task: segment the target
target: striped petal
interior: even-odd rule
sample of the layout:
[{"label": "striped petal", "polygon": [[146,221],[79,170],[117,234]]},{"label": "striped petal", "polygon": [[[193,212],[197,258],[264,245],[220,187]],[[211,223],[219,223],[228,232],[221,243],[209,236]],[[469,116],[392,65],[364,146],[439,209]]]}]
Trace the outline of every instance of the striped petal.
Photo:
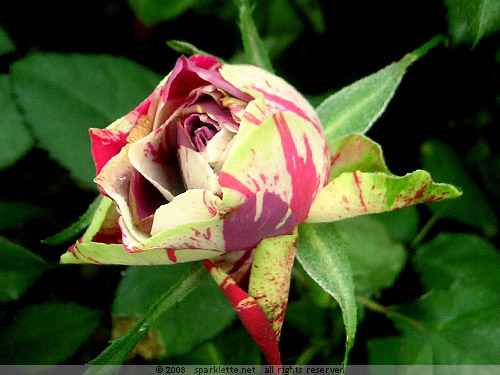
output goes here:
[{"label": "striped petal", "polygon": [[143,101],[138,107],[125,116],[115,121],[104,129],[93,128],[89,130],[92,143],[91,149],[96,169],[96,175],[99,174],[104,165],[113,157],[118,154],[123,147],[128,143],[133,143],[135,140],[143,137],[150,132],[150,123],[156,112],[159,102],[159,95],[161,88],[169,77],[167,75],[159,84],[150,96]]},{"label": "striped petal", "polygon": [[178,263],[194,261],[211,258],[219,254],[218,252],[207,250],[179,249],[175,251],[163,249],[132,253],[128,252],[122,244],[108,244],[92,242],[88,242],[74,245],[72,252],[67,252],[61,256],[60,262],[64,264],[74,264],[123,265],[166,265]]},{"label": "striped petal", "polygon": [[328,222],[361,215],[395,210],[426,202],[458,197],[462,194],[452,185],[434,183],[427,171],[418,170],[405,176],[400,177],[384,173],[369,173],[357,171],[344,173],[331,181],[319,193],[310,210],[307,222]]},{"label": "striped petal", "polygon": [[318,131],[322,133],[322,127],[314,109],[302,95],[284,80],[260,68],[250,65],[223,65],[220,71],[224,79],[243,92],[248,94],[255,98],[263,98],[265,102],[266,110],[272,114],[277,112],[292,113],[300,117],[313,125]]},{"label": "striped petal", "polygon": [[257,192],[268,192],[278,195],[290,208],[295,216],[297,225],[307,217],[311,205],[319,189],[323,186],[328,174],[329,160],[327,149],[322,134],[309,122],[294,114],[288,113],[276,113],[258,126],[254,126],[242,124],[219,176],[219,181],[223,194],[223,204],[232,207],[236,206]]},{"label": "striped petal", "polygon": [[290,281],[296,250],[298,238],[297,229],[290,235],[285,235],[277,237],[264,239],[256,248],[251,270],[249,283],[248,292],[258,303],[265,313],[275,333],[277,342],[280,339],[281,329],[285,316],[290,286]]},{"label": "striped petal", "polygon": [[169,201],[176,195],[184,190],[177,159],[176,131],[175,126],[165,125],[132,144],[128,153],[128,157],[132,166],[139,172]]},{"label": "striped petal", "polygon": [[275,333],[264,311],[255,299],[237,285],[233,278],[226,273],[222,268],[215,266],[210,260],[203,260],[204,264],[237,313],[240,319],[245,327],[262,351],[270,365],[277,366],[281,366],[281,357]]},{"label": "striped petal", "polygon": [[[129,200],[128,200],[130,184],[134,169],[128,158],[128,153],[131,145],[127,144],[124,148],[105,165],[94,181],[99,185],[100,189],[106,193],[116,204],[121,215],[119,222],[122,230],[122,240],[125,245],[132,244],[146,240],[149,236],[149,234],[141,231],[135,226],[132,212],[129,206]],[[123,231],[124,226],[128,228],[128,232]]]},{"label": "striped petal", "polygon": [[381,147],[366,136],[354,133],[352,133],[341,138],[335,140],[328,145],[331,158],[330,181],[346,172],[352,172],[356,171],[367,172],[379,172],[390,173],[383,158]]},{"label": "striped petal", "polygon": [[[280,236],[289,233],[296,225],[296,217],[290,209],[288,204],[282,200],[280,196],[273,193],[260,191],[246,199],[242,205],[234,212],[228,215],[223,222],[223,236],[225,243],[225,250],[229,251],[250,250],[256,247],[264,238]],[[241,235],[244,230],[245,235]]]},{"label": "striped petal", "polygon": [[89,226],[82,237],[78,242],[88,242],[92,241],[96,242],[100,242],[108,244],[113,244],[121,242],[121,232],[118,223],[119,214],[113,201],[107,197],[103,197],[95,213]]}]

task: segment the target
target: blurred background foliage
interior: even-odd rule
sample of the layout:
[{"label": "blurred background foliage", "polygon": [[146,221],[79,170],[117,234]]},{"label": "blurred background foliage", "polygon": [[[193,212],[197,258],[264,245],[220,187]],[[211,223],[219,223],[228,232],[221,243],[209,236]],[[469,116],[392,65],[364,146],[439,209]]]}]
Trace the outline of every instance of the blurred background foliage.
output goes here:
[{"label": "blurred background foliage", "polygon": [[[276,72],[298,88],[316,107],[330,94],[392,63],[439,33],[450,36],[450,44],[436,48],[410,67],[388,108],[368,135],[382,145],[389,168],[398,175],[420,168],[430,171],[435,181],[452,183],[463,188],[464,196],[453,201],[335,223],[352,265],[359,310],[358,334],[349,362],[357,364],[500,364],[500,264],[498,222],[500,203],[500,151],[496,129],[500,124],[500,1],[476,0],[348,2],[313,0],[258,0],[254,12],[255,22],[268,50]],[[227,0],[142,1],[94,0],[83,2],[9,2],[0,12],[0,288],[0,364],[79,364],[88,362],[106,348],[108,340],[127,331],[145,313],[152,302],[184,271],[186,267],[132,267],[58,266],[58,258],[68,244],[51,247],[41,241],[76,221],[98,194],[92,182],[94,169],[89,149],[88,127],[103,127],[134,108],[173,67],[179,53],[167,47],[166,40],[183,40],[230,62],[244,62],[236,4]],[[214,283],[208,280],[192,295],[161,318],[129,358],[128,363],[259,364],[264,360]],[[291,295],[281,342],[284,364],[338,364],[343,360],[345,333],[339,306],[298,265],[294,268]]]}]

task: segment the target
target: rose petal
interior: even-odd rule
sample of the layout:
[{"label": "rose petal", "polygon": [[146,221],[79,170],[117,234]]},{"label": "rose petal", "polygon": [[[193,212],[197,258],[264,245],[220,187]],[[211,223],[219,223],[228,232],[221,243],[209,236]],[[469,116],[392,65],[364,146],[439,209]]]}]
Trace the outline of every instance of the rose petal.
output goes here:
[{"label": "rose petal", "polygon": [[218,215],[218,209],[221,199],[206,190],[198,189],[190,189],[174,198],[170,203],[163,205],[156,210],[151,235],[155,235],[164,231],[169,230],[177,226],[196,222],[209,220]]},{"label": "rose petal", "polygon": [[130,208],[128,204],[128,198],[130,182],[134,169],[127,156],[131,145],[127,144],[124,148],[105,165],[99,174],[94,180],[100,187],[117,205],[121,215],[122,227],[122,234],[124,225],[128,228],[129,236],[134,242],[140,242],[148,239],[148,234],[144,233],[135,227]]},{"label": "rose petal", "polygon": [[178,160],[184,183],[186,189],[205,189],[215,194],[221,194],[221,191],[218,179],[208,162],[202,155],[196,151],[187,132],[178,124],[177,128],[178,150]]},{"label": "rose petal", "polygon": [[295,114],[310,122],[315,126],[317,130],[322,132],[322,127],[314,109],[303,96],[284,80],[260,68],[250,65],[234,65],[226,64],[219,70],[224,79],[241,91],[250,95],[255,98],[264,96],[266,108],[272,113],[281,112],[285,113],[290,112]]},{"label": "rose petal", "polygon": [[273,366],[281,366],[281,356],[275,334],[268,320],[266,315],[255,299],[239,287],[231,277],[220,268],[216,266],[208,260],[204,260],[203,262],[237,313],[240,319],[245,327],[264,354],[269,364]]},{"label": "rose petal", "polygon": [[95,213],[89,226],[79,241],[80,243],[94,241],[109,244],[117,243],[121,242],[121,232],[118,223],[119,214],[116,209],[115,205],[111,199],[107,197],[102,197],[102,200]]},{"label": "rose petal", "polygon": [[188,69],[195,73],[202,79],[210,83],[216,87],[226,92],[235,98],[242,100],[246,102],[253,100],[253,96],[247,94],[238,89],[236,86],[226,80],[218,70],[212,69],[205,69],[201,67],[197,66],[190,60],[186,60],[186,62]]},{"label": "rose petal", "polygon": [[293,234],[264,239],[256,248],[251,270],[249,283],[248,292],[258,303],[265,312],[272,327],[276,334],[277,342],[280,339],[281,329],[285,316],[290,286],[291,273],[294,261],[298,239],[298,234],[296,229]]},{"label": "rose petal", "polygon": [[383,158],[381,147],[366,136],[354,133],[352,133],[341,138],[335,140],[329,144],[329,151],[331,158],[330,180],[335,178],[346,172],[353,172],[357,170],[364,172],[379,172],[390,173]]},{"label": "rose petal", "polygon": [[384,173],[366,173],[357,171],[345,173],[334,179],[320,191],[310,210],[307,222],[327,222],[360,215],[383,212],[407,207],[421,203],[457,197],[461,194],[457,189],[450,185],[434,183],[428,173],[422,170],[418,170],[405,176],[400,177]]},{"label": "rose petal", "polygon": [[61,256],[60,262],[64,264],[75,264],[124,265],[164,265],[194,261],[211,258],[220,253],[215,251],[205,250],[195,250],[191,249],[185,250],[181,249],[176,251],[166,250],[162,249],[131,253],[126,251],[123,245],[117,244],[108,245],[102,243],[86,242],[88,243],[75,244],[73,252],[67,252]]},{"label": "rose petal", "polygon": [[260,191],[266,191],[279,195],[283,201],[289,205],[296,218],[297,225],[307,217],[311,205],[318,191],[324,184],[328,177],[329,163],[329,157],[322,133],[318,132],[312,124],[295,115],[277,113],[257,127],[245,124],[241,124],[230,153],[227,158],[219,176],[219,181],[223,194],[223,203],[228,206],[237,206],[253,194]]},{"label": "rose petal", "polygon": [[289,233],[296,225],[296,221],[295,216],[289,208],[288,204],[281,199],[279,195],[267,192],[258,192],[251,196],[234,212],[228,215],[224,220],[223,233],[227,251],[250,250],[254,248],[265,238],[278,236]]},{"label": "rose petal", "polygon": [[140,244],[136,244],[133,251],[139,251],[162,248],[171,250],[186,249],[205,249],[217,251],[221,254],[225,249],[225,243],[222,231],[223,227],[221,216],[226,213],[219,208],[221,202],[220,198],[205,190],[193,189],[175,197],[172,202],[162,206],[156,211],[152,231],[152,237]]},{"label": "rose petal", "polygon": [[161,127],[147,136],[131,145],[128,155],[130,162],[136,170],[142,174],[152,185],[156,187],[167,200],[172,200],[174,196],[185,190],[180,175],[179,167],[177,159],[176,132],[176,126],[172,124]]}]

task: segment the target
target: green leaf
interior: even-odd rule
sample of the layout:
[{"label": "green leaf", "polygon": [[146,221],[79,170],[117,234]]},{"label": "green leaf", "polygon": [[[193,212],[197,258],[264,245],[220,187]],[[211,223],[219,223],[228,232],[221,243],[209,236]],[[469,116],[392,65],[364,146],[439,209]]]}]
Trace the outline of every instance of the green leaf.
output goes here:
[{"label": "green leaf", "polygon": [[416,207],[412,206],[404,209],[391,211],[372,215],[377,220],[385,224],[386,229],[393,240],[405,243],[411,242],[416,236],[418,234],[420,219],[418,211]]},{"label": "green leaf", "polygon": [[293,301],[289,302],[287,307],[285,324],[290,325],[302,333],[307,337],[313,339],[321,339],[325,333],[328,322],[327,311],[326,309],[315,307],[313,315],[311,312],[311,299],[303,298],[297,301]]},{"label": "green leaf", "polygon": [[453,40],[454,44],[465,43],[472,43],[474,47],[482,38],[500,30],[500,0],[444,0],[448,10],[447,14],[448,18],[448,32]]},{"label": "green leaf", "polygon": [[[16,52],[16,48],[13,42],[5,30],[0,26],[0,56],[5,55]],[[0,87],[2,86],[1,84]]]},{"label": "green leaf", "polygon": [[147,26],[152,26],[160,22],[171,20],[181,15],[195,4],[197,0],[177,0],[173,1],[157,0],[128,0],[130,7],[137,17]]},{"label": "green leaf", "polygon": [[248,64],[254,64],[272,73],[274,72],[272,66],[267,50],[262,40],[261,40],[252,17],[253,5],[250,0],[235,0],[239,6],[239,25],[242,36],[242,40],[246,58]]},{"label": "green leaf", "polygon": [[163,364],[179,365],[181,364],[192,365],[253,365],[257,366],[261,364],[262,358],[260,349],[247,331],[240,323],[222,332],[224,333],[219,335],[213,340],[200,345],[184,356],[167,358],[162,360]]},{"label": "green leaf", "polygon": [[90,225],[94,217],[94,215],[98,207],[100,206],[104,196],[99,195],[89,206],[86,212],[74,223],[64,230],[41,241],[47,245],[53,246],[61,244],[73,239],[86,228]]},{"label": "green leaf", "polygon": [[325,22],[321,5],[319,0],[295,0],[295,2],[300,9],[305,15],[309,21],[315,32],[319,33],[323,33],[325,30]]},{"label": "green leaf", "polygon": [[378,294],[381,290],[392,286],[406,262],[406,253],[404,247],[399,243],[394,241],[390,236],[385,226],[375,216],[362,216],[335,222],[334,226],[344,244],[344,250],[348,257],[349,262],[352,266],[352,274],[357,295],[365,295]]},{"label": "green leaf", "polygon": [[440,233],[435,239],[418,247],[413,262],[416,268],[420,273],[424,284],[430,289],[438,287],[443,288],[447,287],[458,279],[462,284],[473,286],[478,285],[489,286],[493,290],[500,293],[500,254],[496,248],[484,239],[476,235],[459,233]]},{"label": "green leaf", "polygon": [[181,301],[185,297],[196,289],[208,277],[208,273],[202,265],[196,263],[190,270],[176,280],[178,281],[173,285],[150,307],[148,311],[132,329],[124,335],[112,341],[111,345],[107,348],[97,357],[88,364],[93,366],[86,373],[87,375],[96,374],[113,374],[119,371],[119,367],[109,365],[121,365],[143,337],[147,336],[150,326],[170,308]]},{"label": "green leaf", "polygon": [[350,262],[343,244],[335,228],[332,224],[306,224],[304,223],[299,226],[299,237],[300,239],[297,251],[297,258],[307,273],[326,291],[333,296],[340,306],[342,311],[346,333],[346,349],[343,363],[347,363],[348,354],[353,345],[356,332],[357,320],[357,307],[355,299],[353,278]]},{"label": "green leaf", "polygon": [[33,130],[40,142],[40,147],[46,149],[52,157],[70,170],[73,176],[94,186],[95,170],[90,151],[90,138],[87,131],[91,127],[102,128],[131,111],[150,94],[160,80],[159,76],[148,69],[122,57],[114,57],[106,55],[92,55],[44,53],[38,53],[29,55],[11,65],[11,73],[18,99]]},{"label": "green leaf", "polygon": [[[183,355],[189,352],[197,345],[213,337],[218,334],[231,323],[235,316],[234,311],[213,280],[207,280],[192,293],[189,299],[185,299],[158,319],[150,328],[150,340],[136,347],[136,351],[144,357],[153,357],[158,358]],[[128,268],[117,289],[112,311],[115,333],[123,331],[122,326],[127,327],[146,314],[150,306],[190,268],[188,263],[168,266],[134,266]]]},{"label": "green leaf", "polygon": [[[500,342],[497,337],[500,330],[500,294],[487,288],[478,286],[466,286],[459,282],[454,284],[447,290],[436,290],[424,296],[411,305],[399,308],[388,315],[394,322],[403,335],[402,351],[400,355],[402,365],[500,365]],[[492,369],[486,373],[495,374],[496,370]]]},{"label": "green leaf", "polygon": [[23,247],[12,242],[5,238],[0,237],[0,302],[6,302],[19,299],[22,294],[35,282],[48,267],[47,263],[40,257]]},{"label": "green leaf", "polygon": [[325,100],[317,109],[318,116],[324,128],[328,142],[352,132],[364,134],[382,114],[394,94],[409,66],[424,55],[431,49],[444,40],[443,36],[437,36],[419,48],[408,54],[399,61],[395,62],[379,71],[358,81],[339,91]]},{"label": "green leaf", "polygon": [[437,140],[429,140],[422,145],[421,150],[421,162],[424,168],[430,172],[436,181],[444,181],[460,186],[463,191],[463,196],[456,200],[427,205],[434,213],[440,217],[453,219],[469,225],[473,227],[482,229],[485,234],[492,237],[498,230],[499,222],[487,198],[463,166],[463,162],[450,146]]},{"label": "green leaf", "polygon": [[97,328],[100,323],[100,311],[73,303],[49,302],[25,307],[17,311],[15,318],[12,324],[4,329],[0,338],[0,349],[2,353],[0,364],[19,365],[39,365],[58,364],[72,355],[88,338]]},{"label": "green leaf", "polygon": [[[369,365],[381,366],[386,365],[396,365],[399,361],[399,356],[401,349],[401,337],[388,336],[390,337],[373,338],[367,341],[368,359]],[[381,371],[375,367],[370,367],[370,375],[384,375],[388,373],[386,368],[381,369]]]},{"label": "green leaf", "polygon": [[0,231],[5,231],[20,228],[29,222],[44,216],[44,212],[43,208],[37,205],[26,202],[16,202],[0,200]]},{"label": "green leaf", "polygon": [[10,79],[9,75],[0,75],[0,170],[8,167],[12,165],[26,154],[34,145],[34,139],[30,132],[23,123],[23,117],[19,112],[12,97],[12,93]]}]

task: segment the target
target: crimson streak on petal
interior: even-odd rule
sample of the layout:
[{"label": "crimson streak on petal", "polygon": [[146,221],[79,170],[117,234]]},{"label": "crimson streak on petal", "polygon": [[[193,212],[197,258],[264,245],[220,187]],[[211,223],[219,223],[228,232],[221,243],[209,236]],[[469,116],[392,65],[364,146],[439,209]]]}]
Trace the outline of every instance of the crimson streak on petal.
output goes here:
[{"label": "crimson streak on petal", "polygon": [[[274,331],[270,324],[266,315],[255,299],[237,285],[231,277],[227,276],[224,280],[216,280],[219,286],[237,313],[241,321],[245,327],[262,351],[270,365],[281,367],[281,357]],[[216,268],[215,265],[208,260],[201,260],[209,272]]]},{"label": "crimson streak on petal", "polygon": [[317,175],[315,166],[312,159],[312,151],[308,139],[304,134],[304,144],[306,151],[305,158],[299,156],[296,146],[289,127],[282,113],[276,113],[272,116],[280,134],[281,142],[286,162],[286,168],[291,177],[292,185],[292,196],[290,204],[291,209],[295,215],[297,225],[304,221],[307,217],[311,206],[316,194],[319,189],[320,182]]}]

